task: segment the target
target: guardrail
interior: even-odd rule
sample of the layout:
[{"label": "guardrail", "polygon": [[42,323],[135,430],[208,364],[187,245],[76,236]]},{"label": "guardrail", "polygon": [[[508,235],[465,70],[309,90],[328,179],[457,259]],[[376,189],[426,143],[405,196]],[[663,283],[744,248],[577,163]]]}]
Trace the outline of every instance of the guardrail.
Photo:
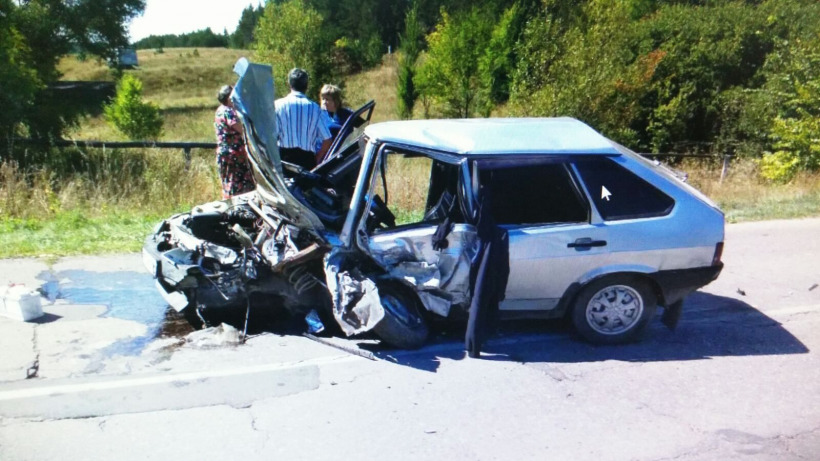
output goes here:
[{"label": "guardrail", "polygon": [[14,140],[15,143],[37,145],[49,145],[59,147],[66,147],[109,148],[115,149],[130,148],[151,148],[182,149],[185,162],[186,168],[190,166],[191,156],[191,149],[199,148],[204,149],[216,149],[217,143],[199,142],[166,142],[132,141],[117,142],[101,141],[67,140],[43,140],[18,138]]},{"label": "guardrail", "polygon": [[[647,157],[657,157],[666,158],[670,157],[687,158],[710,158],[715,159],[720,157],[715,155],[707,154],[687,154],[657,153],[640,153],[640,155]],[[735,156],[732,154],[724,154],[722,157],[722,166],[720,180],[722,183],[728,173],[729,167],[731,160]]]},{"label": "guardrail", "polygon": [[[70,146],[97,148],[165,148],[182,149],[185,162],[186,168],[190,166],[191,156],[191,149],[197,148],[208,149],[216,149],[216,143],[200,142],[160,142],[138,141],[115,142],[103,141],[65,140],[44,141],[32,139],[24,139],[20,138],[13,141],[17,143],[39,145],[51,145],[59,147],[72,147]],[[718,158],[718,156],[707,154],[686,154],[664,153],[639,153],[645,157],[667,158],[671,157],[682,158]],[[728,173],[729,166],[731,159],[735,156],[732,154],[727,154],[722,156],[723,163],[720,179],[721,183]]]}]

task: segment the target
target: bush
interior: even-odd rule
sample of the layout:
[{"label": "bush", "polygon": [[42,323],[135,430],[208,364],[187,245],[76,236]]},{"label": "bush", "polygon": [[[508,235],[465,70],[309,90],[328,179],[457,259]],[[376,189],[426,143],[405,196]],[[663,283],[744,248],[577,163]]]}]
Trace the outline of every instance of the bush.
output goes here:
[{"label": "bush", "polygon": [[117,86],[117,91],[114,101],[105,107],[105,118],[116,128],[132,140],[155,139],[161,136],[163,121],[157,104],[142,101],[142,81],[130,74],[125,74]]},{"label": "bush", "polygon": [[820,167],[820,52],[816,51],[820,43],[820,36],[807,40],[796,39],[789,42],[781,42],[770,55],[766,65],[768,79],[762,90],[774,102],[778,112],[770,124],[769,134],[774,154],[765,155],[761,162],[761,173],[765,178],[780,182],[790,181],[798,170],[807,171],[817,171]]},{"label": "bush", "polygon": [[773,153],[768,153],[758,160],[758,164],[760,168],[760,175],[765,178],[773,182],[782,183],[789,182],[797,174],[799,163],[799,158],[791,152],[787,151],[778,151]]}]

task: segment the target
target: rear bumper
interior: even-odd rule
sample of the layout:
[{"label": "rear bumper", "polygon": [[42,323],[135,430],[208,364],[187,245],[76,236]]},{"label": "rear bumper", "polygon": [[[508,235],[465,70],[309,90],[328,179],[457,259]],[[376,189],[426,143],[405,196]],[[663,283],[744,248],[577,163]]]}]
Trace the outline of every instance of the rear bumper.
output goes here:
[{"label": "rear bumper", "polygon": [[714,281],[719,275],[723,267],[722,262],[717,265],[688,269],[661,271],[651,275],[652,278],[660,288],[662,299],[659,300],[660,304],[667,306],[681,300],[690,293]]}]

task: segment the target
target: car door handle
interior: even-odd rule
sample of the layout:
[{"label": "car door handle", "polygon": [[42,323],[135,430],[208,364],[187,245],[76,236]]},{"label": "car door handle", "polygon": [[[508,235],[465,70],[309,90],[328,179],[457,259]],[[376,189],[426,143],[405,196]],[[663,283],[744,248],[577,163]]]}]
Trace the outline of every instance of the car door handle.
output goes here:
[{"label": "car door handle", "polygon": [[567,245],[568,248],[579,248],[602,247],[608,243],[604,240],[593,240],[590,238],[580,238],[575,240],[575,242],[569,243]]}]

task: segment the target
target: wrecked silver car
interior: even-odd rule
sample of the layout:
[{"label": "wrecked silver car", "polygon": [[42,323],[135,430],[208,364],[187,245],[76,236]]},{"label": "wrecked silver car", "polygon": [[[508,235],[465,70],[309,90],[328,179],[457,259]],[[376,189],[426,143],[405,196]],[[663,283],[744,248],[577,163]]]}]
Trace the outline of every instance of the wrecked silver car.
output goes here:
[{"label": "wrecked silver car", "polygon": [[[281,309],[306,318],[313,332],[332,322],[347,336],[371,331],[393,347],[417,348],[426,342],[431,318],[466,318],[475,290],[474,271],[482,243],[476,224],[482,207],[491,210],[495,223],[508,235],[508,277],[500,306],[501,317],[552,318],[569,316],[581,336],[596,343],[622,343],[639,337],[659,305],[664,307],[663,321],[672,328],[681,314],[683,297],[719,276],[724,234],[724,216],[715,204],[664,168],[609,140],[581,122],[568,118],[438,120],[397,121],[368,125],[372,102],[356,112],[342,129],[325,161],[310,172],[279,160],[270,67],[240,60],[234,68],[239,76],[233,100],[244,126],[258,190],[232,199],[200,205],[160,223],[144,244],[144,259],[166,301],[196,324],[211,322],[215,314],[226,310]],[[392,207],[390,197],[402,204]]]}]

